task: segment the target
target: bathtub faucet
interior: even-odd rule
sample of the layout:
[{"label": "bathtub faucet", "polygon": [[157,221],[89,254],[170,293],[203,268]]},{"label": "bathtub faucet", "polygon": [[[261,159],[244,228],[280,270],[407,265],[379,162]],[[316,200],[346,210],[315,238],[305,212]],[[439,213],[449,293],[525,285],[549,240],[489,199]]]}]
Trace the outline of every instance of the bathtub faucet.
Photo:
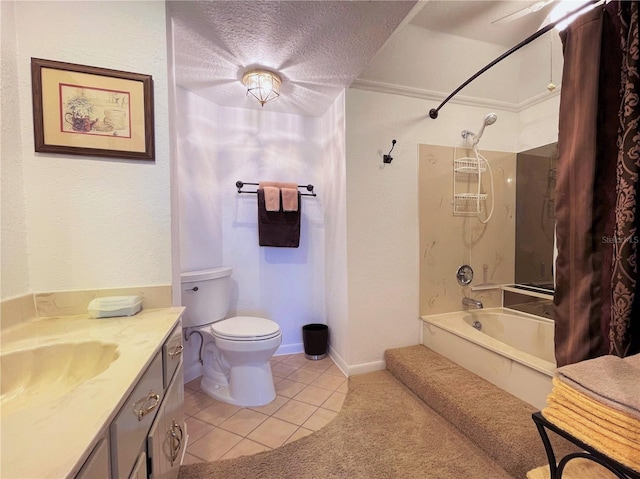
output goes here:
[{"label": "bathtub faucet", "polygon": [[481,301],[476,299],[470,298],[465,296],[462,300],[462,304],[466,306],[471,306],[478,309],[482,309],[483,305]]}]

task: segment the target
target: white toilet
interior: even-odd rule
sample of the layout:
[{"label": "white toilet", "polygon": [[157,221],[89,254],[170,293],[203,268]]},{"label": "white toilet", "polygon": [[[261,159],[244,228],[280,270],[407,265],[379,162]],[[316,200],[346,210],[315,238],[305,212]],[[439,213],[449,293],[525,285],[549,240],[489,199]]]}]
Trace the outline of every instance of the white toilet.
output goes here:
[{"label": "white toilet", "polygon": [[265,318],[240,316],[224,319],[228,311],[230,296],[230,276],[233,269],[226,267],[182,273],[181,277],[182,289],[182,303],[186,308],[183,318],[185,337],[190,340],[196,332],[202,339],[200,353],[204,368],[204,373],[201,382],[201,390],[216,399],[239,406],[259,406],[267,404],[274,400],[276,395],[270,364],[270,359],[281,343],[282,335],[278,324]]}]

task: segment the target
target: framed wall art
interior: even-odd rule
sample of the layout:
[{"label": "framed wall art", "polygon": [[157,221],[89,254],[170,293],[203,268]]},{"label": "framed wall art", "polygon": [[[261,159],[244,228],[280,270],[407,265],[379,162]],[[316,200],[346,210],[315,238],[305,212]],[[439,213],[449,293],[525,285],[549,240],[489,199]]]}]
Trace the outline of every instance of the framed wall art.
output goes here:
[{"label": "framed wall art", "polygon": [[154,121],[152,76],[41,59],[31,58],[35,152],[41,152],[145,160],[154,160]]}]

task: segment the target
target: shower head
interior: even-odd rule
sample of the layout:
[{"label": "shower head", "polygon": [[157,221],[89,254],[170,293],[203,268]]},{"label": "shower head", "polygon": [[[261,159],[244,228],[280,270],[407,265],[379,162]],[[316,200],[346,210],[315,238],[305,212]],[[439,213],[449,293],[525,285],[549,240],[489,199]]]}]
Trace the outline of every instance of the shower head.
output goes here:
[{"label": "shower head", "polygon": [[493,113],[488,113],[484,118],[482,126],[477,135],[471,131],[467,130],[463,130],[461,133],[462,137],[466,140],[469,138],[471,138],[473,145],[476,145],[480,139],[484,131],[485,127],[494,124],[497,120],[497,114]]},{"label": "shower head", "polygon": [[477,144],[480,139],[481,138],[483,133],[486,126],[489,126],[493,124],[497,121],[497,114],[493,113],[488,113],[484,118],[484,120],[480,130],[478,134],[474,135],[473,144]]},{"label": "shower head", "polygon": [[485,125],[489,126],[490,125],[494,124],[497,120],[497,114],[493,113],[490,113],[485,116],[484,121]]}]

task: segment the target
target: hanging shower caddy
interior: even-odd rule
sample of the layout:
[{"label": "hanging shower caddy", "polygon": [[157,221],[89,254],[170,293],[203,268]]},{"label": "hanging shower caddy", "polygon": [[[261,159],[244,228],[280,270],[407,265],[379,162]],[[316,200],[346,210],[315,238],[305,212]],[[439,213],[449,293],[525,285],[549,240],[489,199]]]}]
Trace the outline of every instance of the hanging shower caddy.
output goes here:
[{"label": "hanging shower caddy", "polygon": [[[453,216],[478,216],[484,209],[484,203],[487,198],[487,194],[482,193],[478,194],[478,173],[484,173],[487,168],[486,161],[482,158],[467,157],[457,158],[454,155],[453,170]],[[480,206],[478,209],[478,202],[480,202]],[[467,190],[464,193],[461,189]],[[473,193],[469,191],[477,191]]]}]

